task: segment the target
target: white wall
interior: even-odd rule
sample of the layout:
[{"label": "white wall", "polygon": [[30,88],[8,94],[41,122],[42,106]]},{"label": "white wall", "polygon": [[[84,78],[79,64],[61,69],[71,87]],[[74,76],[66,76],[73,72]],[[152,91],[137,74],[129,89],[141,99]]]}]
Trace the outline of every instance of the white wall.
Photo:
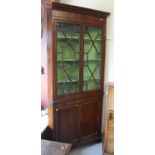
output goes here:
[{"label": "white wall", "polygon": [[112,0],[61,0],[62,3],[64,3],[78,6],[90,8],[98,10],[110,12],[112,14],[108,17],[107,22],[107,29],[106,46],[106,55],[105,76],[105,83],[110,82],[114,82],[114,52],[113,48],[114,40],[114,3],[113,5],[114,1]]}]

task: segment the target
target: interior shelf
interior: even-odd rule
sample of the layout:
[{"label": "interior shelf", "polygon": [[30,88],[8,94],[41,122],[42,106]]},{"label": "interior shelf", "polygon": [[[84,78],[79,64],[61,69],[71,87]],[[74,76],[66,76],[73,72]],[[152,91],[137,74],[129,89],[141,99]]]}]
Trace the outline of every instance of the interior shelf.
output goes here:
[{"label": "interior shelf", "polygon": [[[95,79],[90,79],[91,80],[87,79],[82,80],[85,82],[88,81],[92,81]],[[96,79],[95,80],[99,81],[101,79],[99,78],[94,78]]]},{"label": "interior shelf", "polygon": [[[63,82],[67,83],[71,83],[71,81],[67,81],[63,80],[65,81],[60,81],[56,82],[59,84],[60,83],[65,83]],[[83,80],[84,82],[89,81],[93,81],[95,79],[85,79]],[[79,81],[75,80],[72,80],[72,83],[80,82]],[[95,78],[96,81],[97,79],[97,81],[101,79],[99,78]]]},{"label": "interior shelf", "polygon": [[[67,81],[63,80],[65,81],[58,81],[57,84],[58,84],[61,83],[59,84],[64,83],[71,83],[71,81]],[[72,83],[76,83],[80,81],[75,80],[72,80]]]},{"label": "interior shelf", "polygon": [[[71,81],[58,81],[57,84],[60,84],[65,82],[66,83],[71,83]],[[85,82],[88,81],[92,81],[95,79],[84,79],[83,81]],[[72,80],[72,83],[76,83],[80,81],[74,80]],[[94,78],[96,79],[95,80],[99,81],[101,79],[99,78]]]},{"label": "interior shelf", "polygon": [[87,60],[84,60],[85,63],[89,62],[87,63],[92,62],[100,62],[101,60],[94,59],[90,60],[91,59]]},{"label": "interior shelf", "polygon": [[[91,41],[91,39],[89,38],[84,38],[84,41]],[[99,38],[94,41],[103,41],[101,40],[103,39]],[[93,41],[95,40],[93,39],[92,39]]]},{"label": "interior shelf", "polygon": [[79,41],[79,37],[71,37],[67,36],[67,38],[63,37],[59,37],[59,35],[57,39],[60,40],[58,39],[62,40],[61,39],[63,40],[74,39]]},{"label": "interior shelf", "polygon": [[[78,60],[66,59],[64,60],[57,60],[57,62],[74,62],[72,63],[76,62],[76,63],[80,61]],[[87,60],[89,61],[85,60],[84,61],[85,63],[89,62],[87,63],[91,62],[89,63],[94,62],[100,62],[102,60],[97,60],[93,59],[95,60]]]},{"label": "interior shelf", "polygon": [[[65,37],[58,37],[57,39],[59,40],[60,39],[60,40],[65,40],[65,41],[69,39],[73,39],[79,41],[80,38],[79,37],[67,37],[66,39]],[[91,39],[90,38],[84,38],[84,41],[91,41]],[[95,41],[102,41],[102,38],[98,38],[98,39],[96,39]],[[94,41],[94,40],[93,41]]]},{"label": "interior shelf", "polygon": [[69,59],[65,59],[61,60],[57,60],[57,62],[79,62],[79,60]]}]

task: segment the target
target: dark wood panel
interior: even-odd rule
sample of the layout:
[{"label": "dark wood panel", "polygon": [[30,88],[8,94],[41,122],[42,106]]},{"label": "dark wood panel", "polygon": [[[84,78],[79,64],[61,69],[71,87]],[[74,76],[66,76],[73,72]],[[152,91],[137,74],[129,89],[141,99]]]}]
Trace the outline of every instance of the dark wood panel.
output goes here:
[{"label": "dark wood panel", "polygon": [[62,11],[58,11],[54,10],[53,12],[52,10],[52,15],[55,19],[66,20],[78,23],[89,24],[96,26],[101,26],[103,25],[105,21],[105,17],[96,17],[85,15],[79,14],[68,12]]},{"label": "dark wood panel", "polygon": [[52,3],[52,6],[51,6],[53,10],[67,11],[70,12],[78,13],[88,15],[99,17],[104,17],[102,16],[106,17],[111,14],[108,12],[101,11],[88,8],[81,7],[77,6],[70,5],[61,3],[62,4],[58,3]]},{"label": "dark wood panel", "polygon": [[81,135],[82,137],[85,136],[92,134],[97,132],[97,126],[98,110],[98,102],[92,101],[92,102],[90,101],[86,103],[82,103],[81,108]]},{"label": "dark wood panel", "polygon": [[53,101],[54,99],[54,94],[56,94],[54,84],[56,80],[55,78],[57,77],[55,77],[56,73],[56,68],[55,59],[56,55],[55,48],[55,44],[56,44],[54,39],[52,39],[56,37],[53,37],[57,34],[55,34],[54,19],[52,18],[48,18],[47,27],[48,32],[47,39],[47,46],[48,54],[47,52],[48,56],[48,93],[49,105],[50,103],[51,98]]},{"label": "dark wood panel", "polygon": [[97,89],[99,90],[92,90],[79,93],[69,94],[70,95],[59,96],[55,97],[54,102],[51,98],[50,102],[51,104],[55,104],[59,103],[66,102],[74,100],[74,101],[77,100],[84,99],[88,99],[93,97],[94,98],[102,98],[103,94],[103,90],[101,89]]},{"label": "dark wood panel", "polygon": [[56,139],[57,141],[66,142],[70,142],[74,143],[78,142],[79,138],[79,134],[80,122],[79,118],[80,114],[80,109],[78,105],[73,105],[71,106],[67,106],[57,107],[56,110]]}]

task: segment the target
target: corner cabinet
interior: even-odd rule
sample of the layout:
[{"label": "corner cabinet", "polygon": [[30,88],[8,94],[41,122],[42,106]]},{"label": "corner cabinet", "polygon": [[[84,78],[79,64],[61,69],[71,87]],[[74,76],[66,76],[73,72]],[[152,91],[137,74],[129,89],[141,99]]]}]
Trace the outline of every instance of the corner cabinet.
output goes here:
[{"label": "corner cabinet", "polygon": [[110,14],[108,13],[90,9],[73,6],[60,3],[52,3],[52,5],[47,5],[47,42],[48,58],[47,62],[48,66],[48,90],[49,112],[49,126],[53,131],[53,140],[58,141],[71,143],[74,145],[80,145],[91,141],[100,140],[101,136],[101,127],[102,105],[103,92],[104,70],[105,45],[106,23],[106,17]]}]

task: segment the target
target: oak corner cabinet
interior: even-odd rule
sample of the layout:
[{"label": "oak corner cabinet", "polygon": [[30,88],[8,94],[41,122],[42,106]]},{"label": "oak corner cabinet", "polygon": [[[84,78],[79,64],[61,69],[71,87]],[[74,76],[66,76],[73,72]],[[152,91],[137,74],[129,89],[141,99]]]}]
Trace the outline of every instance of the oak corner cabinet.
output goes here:
[{"label": "oak corner cabinet", "polygon": [[70,143],[74,146],[83,144],[88,142],[100,140],[101,136],[101,127],[102,105],[103,92],[104,70],[105,45],[106,23],[106,19],[109,13],[65,4],[53,2],[53,3],[47,6],[47,48],[48,80],[48,95],[49,109],[48,107],[49,115],[49,126],[53,131],[53,140],[57,141]]}]

